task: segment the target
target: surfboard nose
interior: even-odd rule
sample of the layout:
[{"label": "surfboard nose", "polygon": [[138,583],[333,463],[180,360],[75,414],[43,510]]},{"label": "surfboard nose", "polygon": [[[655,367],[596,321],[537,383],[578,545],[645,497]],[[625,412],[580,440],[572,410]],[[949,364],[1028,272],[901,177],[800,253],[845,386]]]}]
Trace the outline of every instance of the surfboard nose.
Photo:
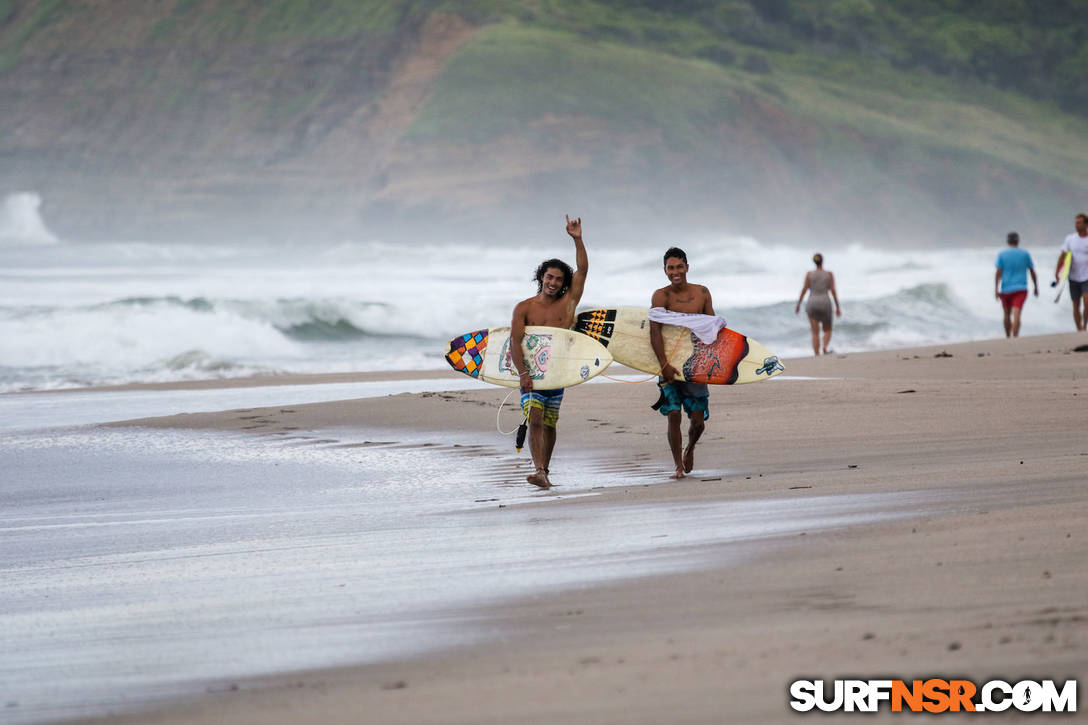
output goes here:
[{"label": "surfboard nose", "polygon": [[489,337],[488,330],[484,329],[467,333],[452,339],[449,344],[449,350],[444,357],[454,370],[461,372],[472,377],[479,377],[481,371]]}]

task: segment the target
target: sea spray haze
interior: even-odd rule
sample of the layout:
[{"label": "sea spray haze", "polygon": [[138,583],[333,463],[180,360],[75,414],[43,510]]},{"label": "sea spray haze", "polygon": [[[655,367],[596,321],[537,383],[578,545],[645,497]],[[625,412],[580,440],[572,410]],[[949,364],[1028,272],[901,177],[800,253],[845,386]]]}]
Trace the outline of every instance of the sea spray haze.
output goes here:
[{"label": "sea spray haze", "polygon": [[42,199],[36,192],[19,192],[6,195],[0,203],[0,245],[14,246],[54,244],[58,241],[56,236],[48,229],[42,218],[40,210]]},{"label": "sea spray haze", "polygon": [[[558,235],[542,250],[524,246],[439,243],[411,248],[380,242],[296,246],[115,243],[2,246],[0,252],[0,391],[263,374],[445,368],[443,343],[458,333],[508,323],[514,302],[536,291],[530,275],[543,256],[566,255],[569,242]],[[834,349],[843,352],[999,336],[1001,314],[992,297],[994,249],[892,250],[857,245],[823,250],[847,313],[836,322]],[[687,244],[692,280],[712,288],[716,309],[734,326],[784,356],[808,354],[808,321],[792,310],[813,250],[752,240],[720,238]],[[648,305],[651,291],[664,283],[659,248],[597,243],[589,236],[592,267],[582,305]],[[1061,331],[1068,327],[1066,306],[1030,299],[1023,314],[1025,334]],[[1042,270],[1049,264],[1051,247],[1024,244]]]},{"label": "sea spray haze", "polygon": [[[250,0],[82,3],[15,0],[0,3],[0,266],[0,390],[254,374],[442,367],[442,342],[457,333],[507,322],[511,304],[533,292],[527,275],[543,257],[567,254],[559,220],[565,212],[584,217],[592,262],[585,305],[642,304],[661,283],[660,252],[675,243],[689,250],[693,280],[709,285],[729,322],[784,356],[807,353],[807,322],[791,310],[813,250],[824,251],[847,310],[833,337],[837,352],[1000,335],[991,289],[994,246],[1015,228],[1043,271],[1088,195],[1088,100],[1081,85],[1088,20],[1069,3],[961,7],[956,1],[810,4],[798,1],[712,0],[696,3],[559,0],[542,6],[489,0],[265,3]],[[1063,308],[1029,300],[1024,334],[1068,329]]]},{"label": "sea spray haze", "polygon": [[601,237],[647,240],[747,236],[802,247],[857,242],[871,248],[982,245],[1015,228],[1027,239],[1058,239],[1088,196],[1088,98],[1082,82],[1088,19],[1076,3],[964,3],[951,0],[813,3],[796,0],[707,0],[699,2],[561,0],[545,3],[425,0],[261,2],[257,0],[79,3],[51,0],[6,0],[0,11],[0,195],[31,188],[42,195],[54,233],[64,239],[214,243],[269,239],[302,243],[379,238],[394,243],[494,239],[543,242],[548,223],[567,210],[580,209]]}]

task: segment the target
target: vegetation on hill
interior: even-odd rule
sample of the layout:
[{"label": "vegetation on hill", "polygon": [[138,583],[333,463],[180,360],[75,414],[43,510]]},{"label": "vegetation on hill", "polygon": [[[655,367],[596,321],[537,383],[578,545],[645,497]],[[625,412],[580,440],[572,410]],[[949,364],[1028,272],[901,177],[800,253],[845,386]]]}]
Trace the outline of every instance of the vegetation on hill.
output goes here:
[{"label": "vegetation on hill", "polygon": [[956,79],[976,81],[1054,102],[1069,110],[1088,112],[1088,15],[1079,0],[1053,0],[1043,3],[1020,0],[685,0],[561,0],[514,3],[477,0],[468,4],[477,18],[511,18],[530,25],[567,30],[585,37],[648,47],[682,57],[700,57],[725,65],[770,70],[760,57],[759,51],[887,64],[899,70],[927,72]]},{"label": "vegetation on hill", "polygon": [[[656,178],[678,194],[654,210],[692,201],[700,208],[717,207],[724,224],[809,231],[855,238],[886,234],[920,242],[981,243],[990,227],[1016,226],[1041,235],[1051,219],[1060,225],[1088,193],[1088,133],[1083,116],[1058,107],[1060,83],[1039,80],[1056,77],[1056,66],[1016,77],[1037,91],[1032,97],[1003,76],[996,80],[996,69],[1017,62],[1017,45],[1004,52],[986,40],[1017,19],[1013,12],[973,15],[945,3],[911,1],[806,3],[690,0],[627,2],[572,0],[523,4],[517,13],[502,13],[502,3],[475,2],[476,20],[491,22],[451,60],[411,130],[413,137],[480,143],[506,135],[537,137],[543,132],[532,120],[555,116],[606,120],[610,133],[592,138],[602,146],[626,146],[623,178]],[[594,148],[587,186],[615,183],[614,205],[621,204],[631,187],[593,173],[602,150]],[[939,44],[942,56],[910,41],[929,26],[940,27],[951,40]],[[1033,27],[1059,26],[1058,19],[1033,16]],[[804,223],[784,222],[784,208]]]},{"label": "vegetation on hill", "polygon": [[[517,228],[543,207],[575,203],[642,227],[669,213],[695,228],[773,235],[809,234],[860,239],[875,232],[915,241],[978,241],[996,225],[1052,236],[1051,223],[1088,198],[1088,75],[1088,19],[1071,0],[1043,3],[952,0],[381,0],[119,0],[94,4],[61,0],[0,0],[0,128],[0,191],[33,188],[84,222],[108,226],[156,207],[139,231],[201,217],[250,225],[256,200],[269,229],[337,222],[340,235],[386,223],[400,229],[430,218],[442,230],[451,221],[507,220]],[[112,210],[84,197],[106,189],[116,201]]]}]

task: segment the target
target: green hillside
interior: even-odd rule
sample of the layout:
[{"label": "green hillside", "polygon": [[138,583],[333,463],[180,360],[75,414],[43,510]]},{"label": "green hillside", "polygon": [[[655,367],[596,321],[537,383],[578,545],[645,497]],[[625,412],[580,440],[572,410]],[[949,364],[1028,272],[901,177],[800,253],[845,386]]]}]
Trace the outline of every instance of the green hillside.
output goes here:
[{"label": "green hillside", "polygon": [[0,0],[0,93],[12,101],[1,106],[0,192],[33,189],[45,196],[47,217],[65,235],[90,237],[339,236],[427,237],[474,233],[482,225],[500,236],[526,235],[563,212],[582,213],[616,241],[713,234],[924,245],[992,243],[1012,227],[1031,238],[1053,239],[1088,202],[1087,20],[1074,3],[989,3],[924,0],[802,2],[789,0],[595,0],[355,2],[160,1],[119,0],[95,5],[57,0]]},{"label": "green hillside", "polygon": [[855,65],[886,64],[899,70],[916,71],[981,82],[1053,102],[1070,111],[1088,111],[1088,82],[1083,71],[1088,65],[1088,25],[1084,3],[1071,0],[1036,3],[1013,0],[824,0],[558,0],[551,2],[518,3],[517,13],[502,10],[514,3],[470,2],[478,18],[510,17],[531,25],[566,30],[589,38],[645,47],[681,57],[704,58],[725,65],[762,67],[756,55],[763,51],[795,56],[804,63],[812,57],[841,58]]}]

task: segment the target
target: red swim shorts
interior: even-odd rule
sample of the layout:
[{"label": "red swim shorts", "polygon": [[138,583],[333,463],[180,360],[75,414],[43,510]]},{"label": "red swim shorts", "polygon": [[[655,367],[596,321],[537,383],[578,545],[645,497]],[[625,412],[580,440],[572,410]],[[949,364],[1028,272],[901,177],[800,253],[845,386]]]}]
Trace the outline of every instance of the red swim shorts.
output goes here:
[{"label": "red swim shorts", "polygon": [[1022,308],[1029,292],[1025,289],[1007,293],[1000,293],[1000,297],[1004,309],[1018,308]]}]

